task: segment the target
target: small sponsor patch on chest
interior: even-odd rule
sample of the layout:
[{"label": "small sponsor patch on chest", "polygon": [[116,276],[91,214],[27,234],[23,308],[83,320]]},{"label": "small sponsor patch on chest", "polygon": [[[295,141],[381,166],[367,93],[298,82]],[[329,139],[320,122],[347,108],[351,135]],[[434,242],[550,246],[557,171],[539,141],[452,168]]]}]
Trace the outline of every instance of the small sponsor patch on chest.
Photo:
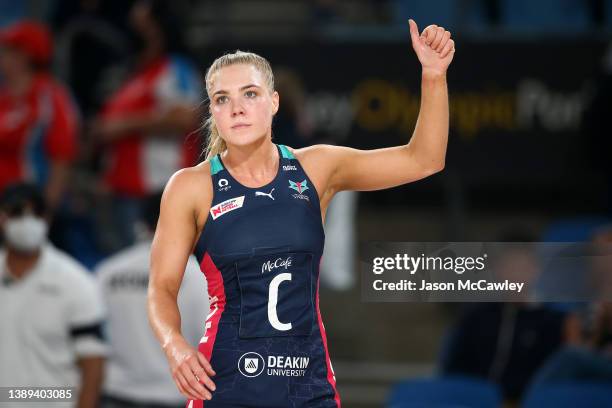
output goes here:
[{"label": "small sponsor patch on chest", "polygon": [[243,196],[235,197],[224,201],[210,208],[210,213],[214,221],[222,215],[226,213],[242,207],[244,202],[244,194]]}]

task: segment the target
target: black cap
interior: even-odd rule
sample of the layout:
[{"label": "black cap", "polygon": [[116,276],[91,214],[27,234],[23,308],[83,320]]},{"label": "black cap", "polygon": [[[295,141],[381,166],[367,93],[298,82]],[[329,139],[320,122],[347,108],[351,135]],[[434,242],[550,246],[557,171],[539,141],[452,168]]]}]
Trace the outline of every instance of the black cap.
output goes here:
[{"label": "black cap", "polygon": [[3,190],[0,196],[0,211],[8,213],[10,215],[20,215],[26,207],[30,206],[35,214],[39,216],[43,216],[47,209],[45,200],[41,190],[38,186],[32,183],[20,182],[18,183],[10,184]]}]

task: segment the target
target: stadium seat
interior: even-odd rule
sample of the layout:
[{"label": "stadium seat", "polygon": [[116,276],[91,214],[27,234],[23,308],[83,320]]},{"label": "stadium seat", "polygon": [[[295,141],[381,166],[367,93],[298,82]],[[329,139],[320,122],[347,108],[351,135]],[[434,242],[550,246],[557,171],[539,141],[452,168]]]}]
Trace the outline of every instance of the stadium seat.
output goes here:
[{"label": "stadium seat", "polygon": [[522,405],[523,408],[539,408],[544,407],[567,408],[579,407],[584,408],[603,408],[612,407],[612,386],[608,383],[567,382],[546,385],[542,385],[532,389],[526,396]]},{"label": "stadium seat", "polygon": [[487,381],[470,377],[454,376],[426,379],[411,379],[396,384],[392,389],[387,404],[388,408],[463,408],[496,408],[501,406],[501,394],[496,385]]}]

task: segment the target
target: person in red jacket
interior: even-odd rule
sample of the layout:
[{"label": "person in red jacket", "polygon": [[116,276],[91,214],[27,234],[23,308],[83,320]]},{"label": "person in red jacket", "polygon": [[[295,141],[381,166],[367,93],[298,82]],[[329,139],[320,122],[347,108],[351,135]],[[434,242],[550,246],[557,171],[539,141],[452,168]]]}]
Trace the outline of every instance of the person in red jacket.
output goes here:
[{"label": "person in red jacket", "polygon": [[111,245],[111,252],[132,245],[136,240],[135,224],[142,215],[143,205],[147,196],[163,188],[172,174],[181,168],[191,166],[197,161],[200,145],[196,132],[200,119],[199,105],[203,95],[203,86],[198,68],[188,59],[180,29],[181,25],[175,10],[169,2],[162,0],[137,0],[130,10],[130,26],[139,41],[139,50],[129,64],[129,73],[121,85],[106,101],[98,117],[91,126],[92,136],[103,149],[104,166],[102,184],[111,197],[113,211],[109,228],[113,228],[114,239]]},{"label": "person in red jacket", "polygon": [[52,41],[50,33],[44,25],[30,21],[20,21],[0,31],[0,191],[10,183],[22,181],[34,182],[44,190],[45,197],[51,209],[55,209],[59,204],[65,189],[69,166],[77,152],[76,140],[79,120],[75,106],[67,89],[52,77],[47,69],[52,53]]}]

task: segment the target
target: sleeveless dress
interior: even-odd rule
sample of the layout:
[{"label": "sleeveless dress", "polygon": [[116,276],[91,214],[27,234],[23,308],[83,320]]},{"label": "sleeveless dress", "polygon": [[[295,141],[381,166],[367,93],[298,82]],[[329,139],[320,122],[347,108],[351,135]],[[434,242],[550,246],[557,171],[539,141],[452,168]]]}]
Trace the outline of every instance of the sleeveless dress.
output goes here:
[{"label": "sleeveless dress", "polygon": [[196,256],[207,279],[211,311],[206,319],[204,334],[198,348],[210,362],[216,373],[212,378],[216,386],[211,400],[189,400],[186,408],[251,408],[341,407],[340,400],[328,351],[325,332],[319,309],[319,268],[324,246],[324,234],[317,191],[297,159],[284,145],[276,145],[279,155],[279,166],[274,180],[260,188],[249,188],[236,181],[225,167],[219,155],[214,156],[210,162],[214,195],[207,220],[196,247]]}]

